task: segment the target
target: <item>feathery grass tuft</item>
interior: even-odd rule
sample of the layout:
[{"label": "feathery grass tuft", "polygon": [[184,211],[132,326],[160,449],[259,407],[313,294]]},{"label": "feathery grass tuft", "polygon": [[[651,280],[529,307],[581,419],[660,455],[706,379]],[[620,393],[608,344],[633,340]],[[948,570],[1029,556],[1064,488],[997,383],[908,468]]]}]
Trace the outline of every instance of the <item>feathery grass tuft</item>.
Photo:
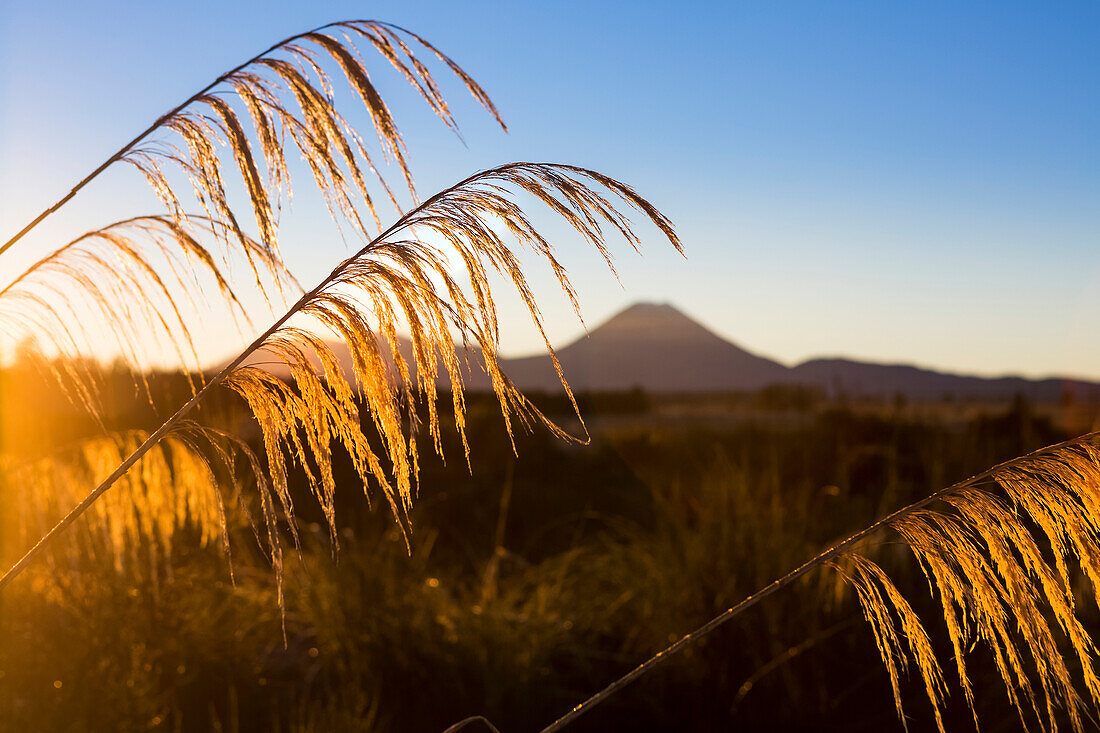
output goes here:
[{"label": "feathery grass tuft", "polygon": [[[499,365],[497,311],[490,285],[491,272],[503,276],[516,289],[541,334],[567,393],[569,389],[542,325],[540,313],[514,248],[500,234],[505,231],[548,262],[565,294],[577,309],[576,295],[552,248],[513,199],[515,193],[530,194],[564,218],[612,264],[602,227],[611,227],[636,248],[640,241],[617,205],[633,207],[656,224],[678,250],[681,246],[667,219],[626,185],[590,170],[555,164],[514,163],[479,173],[432,197],[336,269],[290,311],[323,325],[350,347],[354,375],[350,380],[323,338],[299,326],[283,326],[271,331],[257,348],[288,366],[294,382],[293,388],[257,366],[236,366],[224,382],[247,401],[261,426],[273,485],[288,515],[292,513],[286,475],[287,453],[307,470],[310,486],[324,511],[335,543],[331,449],[335,442],[347,450],[361,478],[379,484],[399,521],[404,522],[413,497],[419,450],[413,413],[402,409],[426,399],[429,439],[441,455],[440,422],[435,400],[437,377],[443,372],[449,378],[456,425],[466,451],[463,390],[465,368],[455,342],[475,345],[495,389],[508,432],[541,423],[560,437],[570,437],[538,411],[510,382]],[[381,439],[381,450],[373,446],[360,427],[360,400]],[[412,345],[411,361],[401,350],[398,332],[407,327]]]},{"label": "feathery grass tuft", "polygon": [[901,699],[901,679],[914,661],[940,731],[944,730],[941,713],[950,690],[926,626],[886,573],[869,555],[885,532],[910,549],[927,578],[931,595],[939,601],[959,686],[977,727],[978,719],[966,658],[979,645],[988,650],[1010,702],[1024,727],[1055,731],[1061,718],[1076,732],[1095,726],[1100,702],[1100,679],[1096,672],[1097,648],[1079,618],[1078,604],[1085,599],[1100,606],[1100,432],[1094,432],[1011,460],[896,511],[829,548],[717,616],[602,689],[542,730],[558,731],[682,649],[812,571],[828,565],[854,589],[884,663],[902,726],[907,726]]},{"label": "feathery grass tuft", "polygon": [[[908,546],[927,577],[931,594],[939,599],[959,686],[978,724],[966,661],[967,651],[980,644],[989,650],[1010,702],[1025,728],[1035,725],[1055,731],[1058,717],[1065,715],[1074,731],[1084,730],[1084,719],[1100,706],[1100,681],[1095,670],[1097,648],[1077,615],[1081,574],[1090,581],[1090,602],[1100,598],[1100,451],[1090,439],[1080,439],[999,467],[983,477],[940,494],[934,504],[903,513],[886,524]],[[902,712],[898,681],[909,660],[894,629],[892,607],[921,675],[938,721],[943,695],[942,674],[920,622],[881,568],[864,556],[849,552],[845,557],[854,569],[840,572],[855,587],[888,671],[900,717]]]},{"label": "feathery grass tuft", "polygon": [[[333,270],[144,441],[0,579],[1,589],[181,421],[212,388],[223,384],[241,395],[251,408],[261,427],[273,494],[285,516],[293,516],[285,450],[306,472],[310,487],[323,509],[335,544],[333,443],[345,448],[366,487],[372,480],[379,485],[404,529],[418,471],[418,427],[413,411],[402,411],[423,396],[428,408],[428,432],[437,453],[442,453],[439,415],[435,403],[439,359],[450,379],[455,422],[468,456],[464,430],[463,370],[454,339],[477,346],[496,393],[508,432],[542,423],[562,438],[568,435],[538,411],[502,373],[497,354],[499,333],[490,273],[499,274],[515,288],[540,332],[566,390],[573,399],[542,325],[540,312],[514,248],[504,240],[508,235],[548,263],[579,317],[577,298],[553,247],[514,200],[515,195],[529,195],[563,218],[612,264],[604,229],[621,234],[635,250],[641,242],[620,207],[634,209],[652,222],[679,252],[682,247],[668,219],[627,185],[594,171],[561,164],[515,162],[472,175],[426,200]],[[302,325],[287,325],[294,316],[311,319],[346,341],[353,358],[354,379],[349,380],[322,339]],[[259,350],[288,364],[295,383],[291,386],[246,361]],[[271,555],[280,587],[282,562],[277,533],[269,523]],[[408,328],[414,352],[410,363],[400,351],[397,334],[400,327]],[[361,407],[377,432],[381,444],[375,448],[361,427]],[[265,494],[265,517],[276,515]],[[320,359],[321,373],[315,371],[310,358]],[[453,266],[465,276],[452,275]]]},{"label": "feathery grass tuft", "polygon": [[173,349],[181,364],[197,372],[201,366],[192,339],[191,315],[219,302],[239,325],[247,325],[250,320],[226,274],[231,258],[245,259],[252,272],[257,289],[271,303],[269,296],[284,296],[287,288],[300,289],[273,248],[246,237],[231,241],[229,248],[219,253],[204,240],[224,238],[225,225],[201,216],[172,217],[157,215],[129,218],[81,235],[30,266],[0,291],[0,330],[12,339],[31,338],[44,342],[63,358],[41,362],[54,373],[60,387],[91,412],[96,413],[96,385],[93,373],[83,369],[79,357],[110,337],[125,360],[135,368],[135,378],[140,379],[151,343]]},{"label": "feathery grass tuft", "polygon": [[[182,218],[184,209],[170,175],[171,168],[184,173],[207,216],[227,224],[220,234],[242,240],[246,236],[226,194],[226,167],[217,149],[227,145],[247,191],[261,242],[268,247],[277,248],[278,214],[282,197],[290,194],[290,175],[284,150],[288,139],[299,149],[334,218],[348,220],[359,233],[370,236],[354,197],[358,192],[378,231],[382,226],[367,180],[374,177],[396,210],[401,210],[379,163],[393,160],[415,201],[416,196],[404,142],[392,113],[379,93],[357,48],[371,47],[414,88],[446,126],[457,133],[457,125],[440,88],[422,54],[442,62],[503,129],[507,128],[488,94],[458,64],[425,39],[399,26],[375,20],[353,20],[331,23],[282,40],[219,77],[160,118],[95,169],[55,203],[0,247],[1,255],[117,160],[136,166],[174,218]],[[335,105],[333,63],[366,108],[378,138],[382,160],[375,160],[361,136],[348,124]],[[160,139],[150,138],[157,132],[167,133]],[[239,109],[226,100],[237,98]]]}]

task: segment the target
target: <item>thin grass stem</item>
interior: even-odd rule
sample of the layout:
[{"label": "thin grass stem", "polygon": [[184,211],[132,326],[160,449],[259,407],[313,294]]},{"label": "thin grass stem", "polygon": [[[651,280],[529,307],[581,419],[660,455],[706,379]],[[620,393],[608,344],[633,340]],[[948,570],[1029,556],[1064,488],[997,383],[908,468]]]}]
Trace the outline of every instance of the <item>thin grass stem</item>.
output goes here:
[{"label": "thin grass stem", "polygon": [[18,560],[0,579],[0,592],[10,583],[39,555],[125,473],[179,423],[212,389],[220,384],[253,353],[262,347],[267,339],[333,281],[354,261],[368,252],[371,248],[404,225],[407,219],[452,191],[463,186],[478,177],[479,173],[470,176],[457,184],[434,195],[412,210],[355,254],[341,263],[313,289],[307,292],[282,316],[216,375],[205,383],[188,402],[183,405],[126,458],[101,484],[94,489]]},{"label": "thin grass stem", "polygon": [[897,510],[824,550],[814,557],[759,590],[657,653],[585,700],[543,729],[539,733],[556,733],[633,682],[693,643],[698,641],[745,611],[791,584],[808,573],[821,567],[876,531],[903,517],[928,506],[947,495],[991,478],[998,472],[1025,463],[1036,456],[1100,437],[1100,430],[1034,451],[1007,461],[965,480],[936,491],[928,496]]}]

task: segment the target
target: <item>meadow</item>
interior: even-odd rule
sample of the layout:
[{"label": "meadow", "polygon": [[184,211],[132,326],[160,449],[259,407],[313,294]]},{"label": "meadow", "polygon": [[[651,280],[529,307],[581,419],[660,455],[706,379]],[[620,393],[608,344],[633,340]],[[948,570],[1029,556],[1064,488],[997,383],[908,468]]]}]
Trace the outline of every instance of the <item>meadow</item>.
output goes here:
[{"label": "meadow", "polygon": [[[514,454],[493,395],[469,394],[470,466],[453,429],[444,438],[447,461],[424,462],[409,552],[387,506],[367,502],[353,467],[338,461],[337,551],[318,508],[298,513],[301,550],[285,561],[285,609],[279,608],[270,563],[259,551],[248,517],[230,515],[230,566],[216,541],[201,545],[198,530],[181,526],[169,549],[149,538],[127,545],[121,559],[95,523],[79,526],[22,580],[22,592],[4,596],[0,628],[0,719],[9,730],[440,730],[470,715],[484,715],[502,731],[536,730],[642,659],[845,535],[942,485],[1069,435],[1065,421],[1088,419],[1087,406],[938,402],[826,400],[788,387],[751,394],[663,396],[634,392],[578,396],[594,438],[591,446],[569,446],[543,430],[519,436]],[[848,730],[883,730],[897,725],[888,678],[857,604],[831,573],[819,573],[733,622],[573,724],[577,730],[765,729],[832,726]],[[5,405],[33,400],[35,420],[5,434],[5,445],[26,464],[43,455],[61,456],[100,430],[30,369],[3,371]],[[188,388],[183,374],[153,374],[156,410],[135,393],[127,373],[114,373],[108,426],[151,429]],[[987,659],[978,654],[971,665],[983,728],[1012,727],[1015,716]],[[871,551],[923,613],[935,617],[918,572],[899,547],[883,543]],[[203,409],[259,446],[260,436],[242,402],[227,394]],[[913,731],[934,725],[912,679],[903,690]],[[969,724],[970,712],[957,696],[945,707],[949,730]],[[562,396],[534,395],[547,413],[568,419],[570,406]],[[6,564],[23,548],[18,540],[3,547]],[[4,502],[7,539],[14,519],[11,502]],[[1100,619],[1094,609],[1082,618],[1092,629]],[[57,436],[47,447],[32,436]],[[291,482],[306,493],[304,475]]]}]

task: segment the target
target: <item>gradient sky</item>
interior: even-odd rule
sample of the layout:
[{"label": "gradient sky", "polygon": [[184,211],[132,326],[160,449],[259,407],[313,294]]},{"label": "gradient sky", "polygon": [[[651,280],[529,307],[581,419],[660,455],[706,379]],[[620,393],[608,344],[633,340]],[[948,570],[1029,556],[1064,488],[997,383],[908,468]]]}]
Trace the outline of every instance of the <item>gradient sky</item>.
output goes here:
[{"label": "gradient sky", "polygon": [[[77,4],[4,0],[0,13],[0,237],[10,235],[156,117],[226,70],[280,38],[338,18],[372,17],[401,24],[429,38],[461,63],[493,95],[512,131],[506,136],[448,79],[465,140],[465,148],[388,76],[392,106],[407,140],[422,196],[487,166],[518,159],[572,162],[628,181],[674,220],[687,248],[682,260],[647,229],[644,259],[619,248],[620,287],[574,235],[557,241],[579,290],[589,326],[637,300],[670,302],[746,348],[788,363],[830,354],[980,373],[1100,377],[1100,7],[1095,3],[897,3],[323,2],[90,2]],[[5,272],[90,228],[156,208],[135,171],[121,166],[100,178],[7,259]],[[303,181],[282,221],[283,253],[303,284],[318,280],[348,253]],[[581,330],[547,277],[537,277],[551,338],[562,345]],[[504,298],[504,352],[533,352],[540,343],[512,300]],[[204,352],[224,356],[236,338],[216,324],[205,331]]]}]

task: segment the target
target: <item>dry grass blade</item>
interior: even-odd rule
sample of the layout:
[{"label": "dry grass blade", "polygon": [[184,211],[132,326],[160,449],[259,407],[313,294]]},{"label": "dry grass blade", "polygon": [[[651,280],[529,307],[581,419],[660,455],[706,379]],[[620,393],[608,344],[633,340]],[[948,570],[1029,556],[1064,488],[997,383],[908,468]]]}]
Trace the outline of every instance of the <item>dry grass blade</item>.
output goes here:
[{"label": "dry grass blade", "polygon": [[1100,433],[1091,433],[1009,461],[901,509],[850,536],[723,612],[596,693],[542,731],[558,731],[679,651],[811,571],[830,565],[854,588],[886,668],[901,721],[905,726],[900,681],[913,660],[941,731],[941,708],[949,689],[924,624],[884,570],[858,549],[870,538],[890,531],[909,547],[927,577],[931,594],[939,600],[960,689],[977,725],[973,688],[966,657],[977,645],[987,647],[1008,696],[1024,727],[1054,731],[1062,718],[1077,732],[1096,725],[1094,714],[1100,706],[1100,680],[1095,671],[1097,649],[1078,616],[1080,579],[1088,579],[1093,602],[1100,602]]},{"label": "dry grass blade", "polygon": [[[486,110],[504,127],[500,114],[482,88],[456,63],[422,38],[397,26],[374,20],[354,20],[328,24],[283,40],[222,75],[163,116],[99,166],[68,193],[0,247],[0,255],[117,160],[128,162],[140,170],[172,215],[180,217],[183,207],[169,171],[175,167],[189,178],[195,196],[209,216],[228,223],[225,236],[245,237],[226,194],[225,167],[217,149],[227,145],[247,191],[261,242],[275,248],[279,203],[290,181],[283,145],[289,138],[303,155],[333,214],[348,219],[358,231],[367,232],[353,194],[360,195],[378,229],[380,220],[366,179],[375,177],[396,209],[396,201],[385,178],[360,137],[345,121],[334,102],[333,75],[322,60],[334,63],[366,108],[378,137],[383,158],[394,161],[414,198],[413,181],[402,136],[391,112],[375,86],[355,44],[372,47],[419,92],[433,112],[450,128],[458,131],[453,116],[428,65],[417,54],[417,48],[442,61]],[[158,140],[149,139],[158,131],[170,133]],[[235,97],[241,105],[238,110],[226,99]]]},{"label": "dry grass blade", "polygon": [[[636,247],[638,239],[617,206],[625,204],[644,213],[679,247],[668,221],[623,184],[588,170],[563,165],[518,163],[480,173],[431,199],[339,267],[297,307],[297,314],[325,327],[350,347],[354,374],[350,379],[323,338],[299,326],[285,326],[271,333],[262,344],[266,357],[286,363],[293,378],[293,387],[256,366],[241,366],[228,375],[225,382],[248,402],[262,429],[273,485],[288,515],[291,511],[285,456],[290,455],[306,470],[311,488],[325,513],[335,543],[334,496],[335,484],[331,471],[331,447],[337,443],[346,450],[361,477],[380,486],[398,519],[403,522],[413,497],[418,460],[417,427],[406,407],[423,402],[428,410],[427,433],[434,450],[441,452],[440,420],[435,401],[436,381],[442,372],[449,378],[456,426],[465,444],[463,387],[468,369],[455,342],[474,346],[495,389],[508,431],[541,423],[563,438],[566,434],[537,411],[510,382],[499,365],[497,311],[489,279],[494,272],[511,282],[554,356],[543,330],[541,316],[516,252],[500,234],[505,231],[549,264],[565,294],[576,305],[573,289],[549,242],[541,235],[513,199],[516,192],[532,195],[562,216],[610,261],[601,225],[612,227]],[[379,451],[359,426],[361,404],[382,442]],[[403,354],[398,333],[408,329],[413,355]],[[569,389],[558,365],[562,385]]]},{"label": "dry grass blade", "polygon": [[[1100,706],[1100,680],[1095,673],[1096,647],[1076,614],[1076,576],[1080,573],[1091,581],[1094,602],[1098,588],[1100,519],[1096,498],[1100,490],[1100,451],[1091,440],[1080,440],[994,470],[986,479],[943,494],[936,504],[907,513],[888,524],[910,548],[926,574],[931,592],[939,598],[960,687],[977,723],[964,651],[978,644],[988,647],[1009,699],[1024,726],[1056,730],[1059,717],[1065,717],[1074,731],[1084,730],[1084,719]],[[871,576],[890,594],[912,648],[913,628],[920,628],[914,614],[906,618],[896,600],[901,598],[884,573],[867,558],[852,555],[855,565],[866,569],[862,578],[848,576],[859,591],[866,614],[882,617],[886,606],[867,596]],[[928,661],[921,650],[916,659],[923,675],[938,674],[938,664],[926,673]],[[929,699],[939,716],[940,700],[929,685]],[[899,707],[896,670],[887,662]],[[885,661],[891,652],[879,643]]]},{"label": "dry grass blade", "polygon": [[[928,636],[915,612],[878,565],[859,555],[843,555],[838,561],[829,563],[856,591],[864,616],[872,628],[876,643],[888,673],[898,714],[903,726],[908,730],[901,701],[900,684],[901,672],[906,668],[908,659],[905,646],[916,661],[925,689],[934,709],[937,727],[943,733],[943,725],[940,707],[944,694],[943,678]],[[899,634],[894,621],[895,615],[902,627]]]},{"label": "dry grass blade", "polygon": [[[117,222],[82,235],[35,263],[0,290],[0,320],[4,334],[14,339],[33,338],[44,342],[64,358],[41,362],[53,371],[61,388],[71,392],[74,400],[94,412],[96,387],[92,373],[80,370],[79,356],[110,338],[138,375],[151,345],[171,348],[181,363],[197,370],[200,362],[191,337],[191,315],[219,300],[229,316],[247,324],[248,318],[225,273],[231,256],[246,260],[264,297],[272,287],[280,297],[286,287],[297,287],[274,250],[247,237],[234,241],[231,250],[217,252],[204,240],[223,239],[226,226],[203,217],[142,216]],[[97,324],[103,332],[70,326],[74,323]],[[217,292],[219,299],[210,299],[209,291]]]},{"label": "dry grass blade", "polygon": [[[490,272],[503,276],[515,288],[541,332],[541,316],[516,252],[504,239],[510,236],[549,264],[567,297],[577,306],[571,285],[551,246],[514,199],[516,194],[533,196],[565,219],[610,262],[604,228],[620,233],[636,249],[640,241],[620,207],[642,212],[679,250],[680,244],[667,218],[625,184],[590,170],[558,164],[514,163],[475,174],[425,201],[332,271],[154,432],[0,579],[1,589],[183,419],[211,389],[224,383],[248,401],[262,429],[273,495],[287,517],[294,512],[286,476],[288,455],[306,470],[312,488],[334,531],[332,457],[334,444],[344,447],[364,481],[379,484],[403,527],[413,495],[418,462],[417,425],[402,409],[423,395],[428,406],[428,432],[436,451],[440,451],[440,419],[434,401],[439,362],[450,377],[456,428],[464,431],[463,370],[454,340],[477,344],[509,430],[541,423],[566,436],[531,405],[503,374],[497,356],[498,325]],[[354,360],[354,377],[348,380],[320,336],[286,322],[299,314],[322,324],[347,342]],[[261,349],[282,359],[292,370],[294,385],[287,384],[244,361]],[[409,364],[398,347],[398,328],[409,329],[414,355]],[[361,429],[361,408],[381,438],[378,450]],[[280,564],[276,538],[271,538],[277,578]],[[315,371],[310,358],[320,359],[321,373]]]}]

